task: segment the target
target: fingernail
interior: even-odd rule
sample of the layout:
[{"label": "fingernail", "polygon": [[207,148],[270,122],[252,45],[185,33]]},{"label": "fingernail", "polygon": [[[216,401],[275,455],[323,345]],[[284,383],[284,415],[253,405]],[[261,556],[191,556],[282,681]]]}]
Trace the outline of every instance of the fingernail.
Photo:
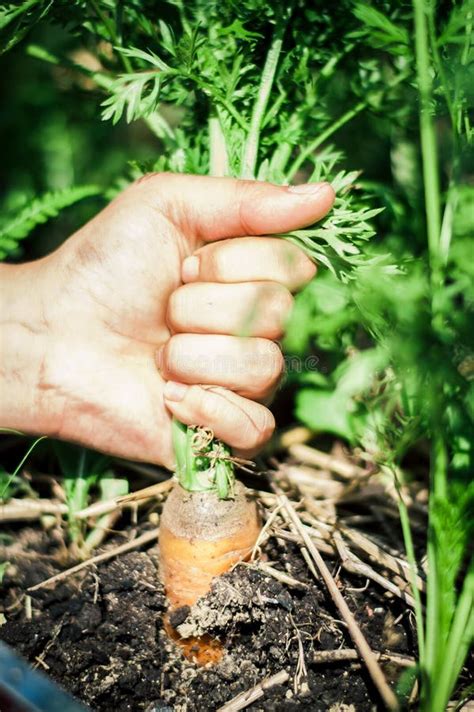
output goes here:
[{"label": "fingernail", "polygon": [[183,281],[191,281],[196,280],[199,276],[200,258],[195,255],[187,257],[183,262],[182,267],[182,277]]},{"label": "fingernail", "polygon": [[326,182],[319,182],[317,183],[309,183],[296,185],[292,185],[288,187],[288,192],[296,194],[309,195],[314,195],[319,192],[323,188],[329,184]]},{"label": "fingernail", "polygon": [[165,385],[163,393],[165,400],[176,401],[181,401],[185,396],[189,386],[181,383],[172,381],[168,381]]}]

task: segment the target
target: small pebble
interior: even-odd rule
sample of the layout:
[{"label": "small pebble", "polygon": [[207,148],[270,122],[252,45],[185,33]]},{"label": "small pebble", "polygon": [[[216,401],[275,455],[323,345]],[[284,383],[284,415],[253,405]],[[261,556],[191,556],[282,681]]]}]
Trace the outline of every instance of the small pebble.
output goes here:
[{"label": "small pebble", "polygon": [[310,690],[309,686],[307,682],[302,682],[300,686],[299,687],[299,692],[300,696],[306,696],[310,694]]}]

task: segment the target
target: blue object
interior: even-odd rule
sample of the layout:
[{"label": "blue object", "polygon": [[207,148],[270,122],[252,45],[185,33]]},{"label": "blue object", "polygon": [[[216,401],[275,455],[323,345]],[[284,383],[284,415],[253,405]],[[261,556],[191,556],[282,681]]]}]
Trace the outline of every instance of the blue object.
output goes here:
[{"label": "blue object", "polygon": [[90,712],[90,710],[77,701],[44,674],[34,669],[8,646],[0,641],[0,711],[5,712]]}]

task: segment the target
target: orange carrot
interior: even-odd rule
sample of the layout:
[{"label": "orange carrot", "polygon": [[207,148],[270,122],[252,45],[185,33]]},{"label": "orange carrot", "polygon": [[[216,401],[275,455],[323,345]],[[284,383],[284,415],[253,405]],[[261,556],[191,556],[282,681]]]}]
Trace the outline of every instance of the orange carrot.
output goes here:
[{"label": "orange carrot", "polygon": [[[216,440],[208,429],[189,427],[173,421],[173,437],[176,456],[178,481],[173,487],[163,508],[159,535],[161,575],[169,603],[169,613],[184,606],[191,606],[210,590],[213,579],[229,570],[234,564],[249,557],[260,533],[260,522],[256,503],[242,484],[235,481],[233,461],[228,447]],[[179,644],[185,656],[201,664],[218,661],[223,653],[222,644],[208,636],[182,639],[172,626],[169,614],[165,617],[164,626],[169,636]]]},{"label": "orange carrot", "polygon": [[236,563],[245,559],[250,555],[261,528],[255,501],[251,499],[247,490],[240,482],[235,482],[233,499],[220,499],[215,492],[189,492],[176,483],[164,506],[160,526],[159,542],[160,546],[161,574],[169,602],[172,609],[187,605],[192,605],[209,591],[213,578],[227,571]]}]

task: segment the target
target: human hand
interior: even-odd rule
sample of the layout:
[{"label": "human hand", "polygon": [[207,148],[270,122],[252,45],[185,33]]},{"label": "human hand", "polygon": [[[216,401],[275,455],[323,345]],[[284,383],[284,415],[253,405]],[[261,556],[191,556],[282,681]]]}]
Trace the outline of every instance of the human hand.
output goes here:
[{"label": "human hand", "polygon": [[291,307],[291,292],[304,285],[315,273],[315,267],[299,248],[279,238],[257,236],[283,232],[313,223],[327,213],[333,202],[333,189],[327,184],[287,188],[259,182],[157,173],[137,181],[51,255],[30,264],[1,267],[2,371],[0,422],[2,426],[78,442],[89,447],[119,456],[173,466],[170,426],[172,413],[185,424],[204,424],[239,453],[248,456],[267,441],[275,427],[273,417],[265,405],[278,383],[284,362],[275,340],[282,336],[284,322]]}]

